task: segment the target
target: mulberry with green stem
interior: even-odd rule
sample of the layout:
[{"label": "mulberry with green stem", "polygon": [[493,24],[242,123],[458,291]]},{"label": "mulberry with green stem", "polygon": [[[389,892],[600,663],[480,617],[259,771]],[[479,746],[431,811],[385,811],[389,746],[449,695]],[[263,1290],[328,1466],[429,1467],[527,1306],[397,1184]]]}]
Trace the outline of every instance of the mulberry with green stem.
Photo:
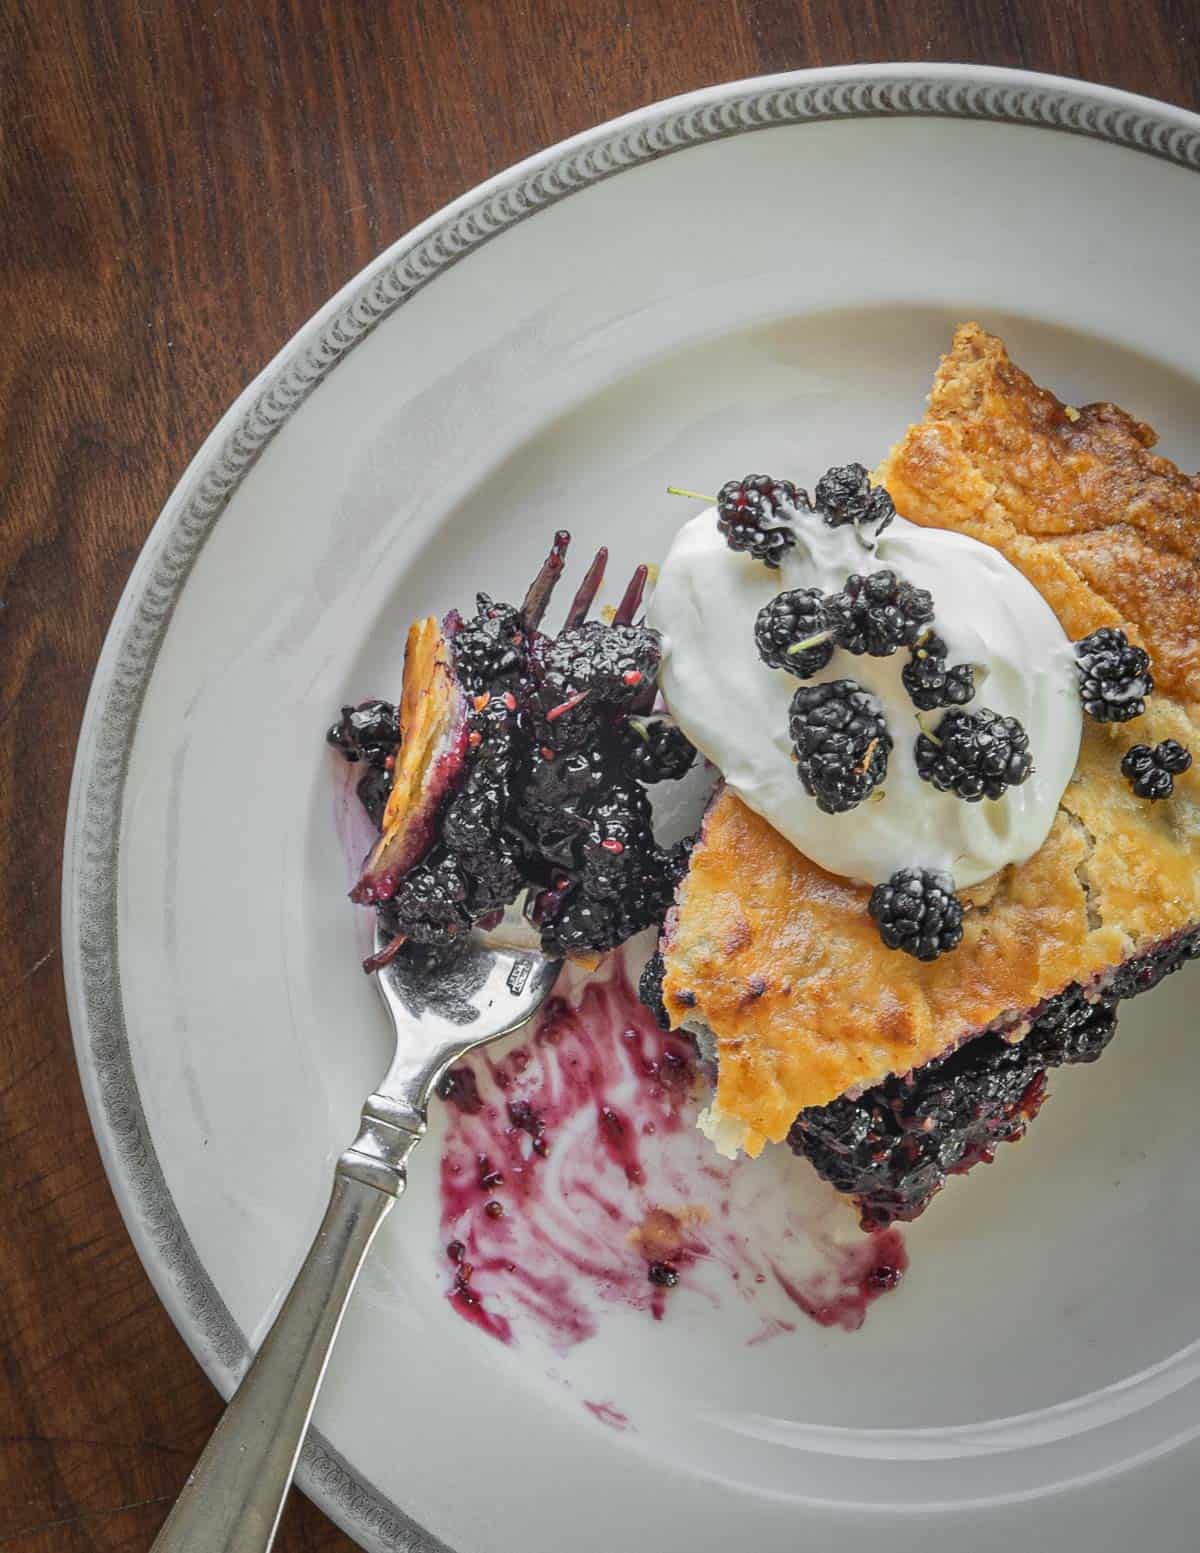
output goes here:
[{"label": "mulberry with green stem", "polygon": [[909,657],[901,672],[902,683],[915,707],[925,711],[954,706],[963,706],[973,698],[975,693],[975,673],[971,664],[947,665],[949,650],[944,640],[932,629],[918,637],[910,648]]},{"label": "mulberry with green stem", "polygon": [[807,588],[782,591],[762,607],[756,618],[754,632],[759,656],[768,667],[784,670],[801,679],[809,678],[827,665],[833,656],[836,644],[824,595],[818,589]]},{"label": "mulberry with green stem", "polygon": [[718,527],[732,550],[746,553],[773,569],[779,568],[782,554],[796,544],[796,536],[792,525],[798,513],[809,511],[808,495],[791,482],[764,475],[750,474],[739,480],[731,480],[721,487],[717,497]]}]

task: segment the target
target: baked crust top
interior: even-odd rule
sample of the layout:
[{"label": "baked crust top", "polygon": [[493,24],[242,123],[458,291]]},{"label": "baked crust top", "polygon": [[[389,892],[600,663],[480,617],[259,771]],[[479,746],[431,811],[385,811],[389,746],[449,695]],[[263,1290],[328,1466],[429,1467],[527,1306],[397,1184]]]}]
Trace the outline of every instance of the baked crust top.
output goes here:
[{"label": "baked crust top", "polygon": [[963,944],[929,965],[885,948],[866,912],[869,889],[820,870],[729,791],[715,797],[664,935],[664,1001],[674,1024],[700,1018],[713,1030],[719,1051],[718,1107],[746,1126],[748,1151],[782,1139],[799,1111],[921,1065],[988,1025],[1022,1032],[1021,1016],[1074,981],[1084,981],[1200,918],[1200,763],[1176,781],[1175,797],[1155,805],[1136,798],[1118,767],[1125,748],[1170,737],[1200,749],[1200,481],[1152,452],[1154,432],[1112,404],[1068,408],[1014,365],[1001,341],[966,323],[939,367],[925,418],[911,428],[875,473],[905,517],[923,526],[955,529],[999,549],[1041,592],[1073,640],[1101,626],[1119,626],[1151,653],[1156,686],[1144,716],[1122,725],[1085,724],[1079,762],[1047,841],[1034,856],[967,891]]}]

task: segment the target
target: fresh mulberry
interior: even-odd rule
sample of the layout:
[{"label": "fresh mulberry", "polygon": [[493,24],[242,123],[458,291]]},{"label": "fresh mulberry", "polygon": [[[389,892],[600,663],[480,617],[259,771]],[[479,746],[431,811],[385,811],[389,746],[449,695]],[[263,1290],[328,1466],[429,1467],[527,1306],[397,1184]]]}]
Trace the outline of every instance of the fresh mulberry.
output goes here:
[{"label": "fresh mulberry", "polygon": [[910,649],[909,661],[904,665],[901,675],[903,685],[917,709],[928,711],[944,707],[965,705],[975,694],[974,668],[968,663],[947,667],[948,648],[945,642],[936,632],[930,631],[917,638]]},{"label": "fresh mulberry", "polygon": [[1148,654],[1142,649],[1131,645],[1122,630],[1102,627],[1074,644],[1084,711],[1101,723],[1124,722],[1141,715],[1145,709],[1145,698],[1151,694],[1154,685]]},{"label": "fresh mulberry", "polygon": [[895,508],[889,493],[881,486],[872,486],[866,469],[860,462],[830,468],[818,481],[814,494],[814,504],[827,526],[836,527],[851,523],[872,525],[877,537],[895,518]]},{"label": "fresh mulberry", "polygon": [[754,627],[755,639],[760,657],[768,667],[785,670],[801,679],[809,678],[827,665],[832,657],[836,646],[823,594],[814,588],[782,591],[759,610]]},{"label": "fresh mulberry", "polygon": [[727,481],[718,494],[718,527],[732,550],[748,553],[771,568],[778,568],[782,554],[796,543],[796,538],[792,524],[798,512],[809,510],[807,495],[790,482],[763,475],[748,475],[742,479]]},{"label": "fresh mulberry", "polygon": [[921,733],[916,740],[915,757],[919,776],[940,791],[951,792],[968,802],[1000,798],[1009,787],[1022,784],[1033,770],[1028,735],[1019,721],[985,708],[973,713],[950,711],[942,719],[935,733]]},{"label": "fresh mulberry", "polygon": [[869,913],[876,923],[882,940],[888,948],[900,950],[922,961],[932,961],[958,946],[963,936],[963,907],[955,892],[952,878],[947,873],[921,868],[908,868],[896,871],[886,883],[879,884],[873,889],[868,906]]},{"label": "fresh mulberry", "polygon": [[788,722],[801,782],[823,812],[836,814],[848,811],[864,800],[886,776],[892,741],[878,700],[854,681],[840,680],[798,688],[792,700]]},{"label": "fresh mulberry", "polygon": [[1174,788],[1174,777],[1188,770],[1192,763],[1192,756],[1184,746],[1175,740],[1164,740],[1153,748],[1145,745],[1135,745],[1128,750],[1121,761],[1121,770],[1128,780],[1137,796],[1152,801],[1166,799],[1172,795]]},{"label": "fresh mulberry", "polygon": [[905,582],[888,568],[866,575],[854,574],[849,577],[842,592],[829,596],[826,605],[839,646],[856,655],[889,656],[903,646],[911,646],[933,614],[933,602],[929,592]]}]

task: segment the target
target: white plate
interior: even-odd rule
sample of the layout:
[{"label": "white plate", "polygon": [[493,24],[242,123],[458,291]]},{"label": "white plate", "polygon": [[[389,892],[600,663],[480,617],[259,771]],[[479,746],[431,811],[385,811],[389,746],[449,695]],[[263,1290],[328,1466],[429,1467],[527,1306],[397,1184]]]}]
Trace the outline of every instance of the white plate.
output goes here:
[{"label": "white plate", "polygon": [[[615,577],[660,554],[683,511],[662,490],[670,480],[709,490],[731,473],[761,466],[808,480],[835,460],[874,461],[914,416],[955,321],[977,316],[1069,401],[1112,396],[1162,429],[1165,451],[1194,466],[1200,445],[1195,273],[1200,234],[1200,120],[1168,107],[1069,82],[955,66],[820,72],[730,85],[653,107],[555,148],[477,190],[395,246],[321,311],[227,414],[186,473],[148,541],[116,616],[95,680],[78,757],[67,847],[65,918],[69,989],[83,1081],[114,1190],[160,1296],[217,1385],[229,1393],[316,1226],[329,1173],[388,1045],[384,1018],[362,973],[321,729],[340,701],[395,690],[403,631],[411,615],[521,587],[555,526],[613,548]],[[1097,1069],[1066,1074],[1027,1143],[947,1191],[909,1236],[912,1271],[855,1336],[802,1322],[794,1335],[748,1350],[741,1307],[676,1290],[667,1322],[616,1309],[592,1339],[559,1358],[533,1338],[505,1349],[454,1316],[435,1246],[435,1139],[418,1158],[409,1198],[387,1224],[347,1322],[303,1466],[302,1483],[368,1549],[434,1546],[419,1527],[465,1553],[622,1547],[911,1549],[1192,1549],[1200,1489],[1200,1216],[1191,1184],[1200,1060],[1186,974],[1129,1011],[1117,1046]],[[609,1401],[634,1427],[606,1429],[584,1401]],[[803,1172],[779,1150],[762,1170]]]}]

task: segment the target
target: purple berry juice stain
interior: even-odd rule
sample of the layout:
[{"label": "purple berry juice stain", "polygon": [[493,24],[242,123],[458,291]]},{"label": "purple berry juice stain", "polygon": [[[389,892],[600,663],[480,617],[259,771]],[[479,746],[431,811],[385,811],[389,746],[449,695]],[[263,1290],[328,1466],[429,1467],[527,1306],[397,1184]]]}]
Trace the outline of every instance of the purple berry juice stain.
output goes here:
[{"label": "purple berry juice stain", "polygon": [[687,1319],[679,1301],[699,1299],[709,1308],[730,1300],[746,1310],[746,1342],[754,1345],[795,1332],[797,1311],[819,1325],[850,1331],[860,1327],[871,1304],[900,1283],[908,1258],[898,1230],[867,1234],[857,1228],[852,1209],[790,1157],[784,1170],[720,1157],[694,1124],[709,1095],[690,1042],[677,1033],[661,1031],[639,1001],[619,952],[588,978],[570,973],[531,1031],[503,1055],[481,1054],[453,1070],[441,1087],[448,1116],[440,1169],[440,1258],[450,1302],[462,1317],[506,1344],[535,1337],[560,1354],[597,1333],[608,1311],[623,1305],[656,1320]]}]

